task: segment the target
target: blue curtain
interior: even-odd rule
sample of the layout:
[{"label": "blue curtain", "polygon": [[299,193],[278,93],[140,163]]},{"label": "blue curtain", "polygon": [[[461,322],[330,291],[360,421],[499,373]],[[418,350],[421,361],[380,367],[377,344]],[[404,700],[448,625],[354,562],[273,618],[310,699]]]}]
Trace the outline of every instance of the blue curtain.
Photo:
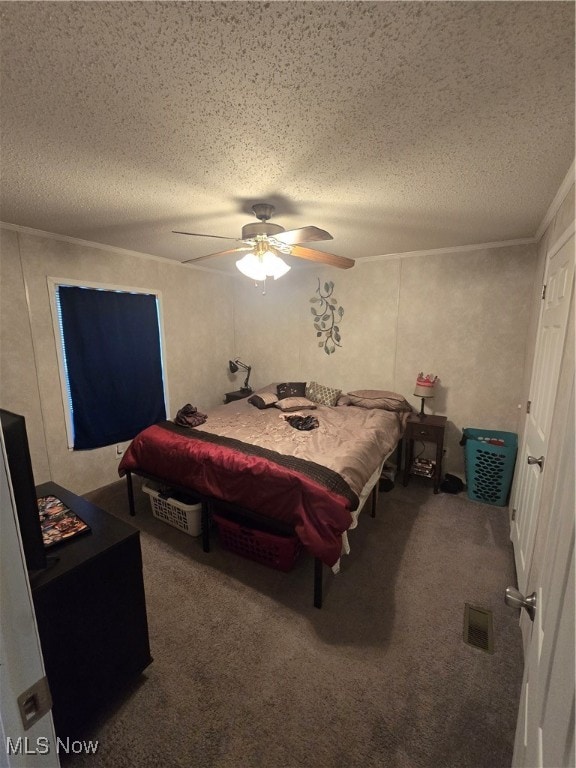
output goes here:
[{"label": "blue curtain", "polygon": [[75,450],[96,448],[132,439],[139,431],[166,418],[162,370],[160,335],[156,295],[142,294],[59,285],[58,290],[62,333],[71,401]]}]

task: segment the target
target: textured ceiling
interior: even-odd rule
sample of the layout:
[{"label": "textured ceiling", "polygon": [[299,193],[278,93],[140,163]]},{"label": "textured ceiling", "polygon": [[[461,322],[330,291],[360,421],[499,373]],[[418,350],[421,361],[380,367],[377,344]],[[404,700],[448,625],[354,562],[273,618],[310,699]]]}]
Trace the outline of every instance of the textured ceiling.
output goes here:
[{"label": "textured ceiling", "polygon": [[[1,153],[1,221],[179,260],[227,248],[226,241],[173,235],[173,228],[239,238],[242,225],[252,220],[250,205],[260,200],[277,205],[274,221],[287,229],[312,224],[330,230],[335,240],[319,247],[352,258],[533,237],[574,158],[574,2],[0,2],[2,77],[0,85]],[[203,265],[228,268],[227,258],[204,261]]]}]

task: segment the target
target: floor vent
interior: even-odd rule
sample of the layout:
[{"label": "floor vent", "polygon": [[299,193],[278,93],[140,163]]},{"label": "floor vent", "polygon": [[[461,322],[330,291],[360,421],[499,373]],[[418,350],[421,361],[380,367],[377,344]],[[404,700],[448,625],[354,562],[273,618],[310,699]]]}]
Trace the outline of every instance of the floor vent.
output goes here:
[{"label": "floor vent", "polygon": [[492,611],[472,606],[466,602],[465,606],[464,623],[464,642],[474,647],[489,653],[494,652]]}]

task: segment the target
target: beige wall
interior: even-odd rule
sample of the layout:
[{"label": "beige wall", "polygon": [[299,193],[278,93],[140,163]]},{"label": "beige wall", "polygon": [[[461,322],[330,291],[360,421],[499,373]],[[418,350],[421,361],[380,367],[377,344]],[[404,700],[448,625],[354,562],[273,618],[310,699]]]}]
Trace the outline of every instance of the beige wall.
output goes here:
[{"label": "beige wall", "polygon": [[[537,261],[535,246],[525,245],[472,251],[358,262],[352,270],[306,268],[269,286],[265,295],[250,282],[235,282],[236,344],[254,367],[253,379],[256,386],[279,380],[314,380],[347,391],[354,389],[388,389],[401,393],[418,409],[421,402],[412,395],[417,373],[421,370],[440,376],[436,397],[426,405],[426,412],[447,415],[448,424],[444,470],[463,475],[463,452],[459,444],[463,427],[474,427],[519,432],[528,328]],[[309,301],[315,294],[318,278],[335,282],[334,295],[345,312],[341,325],[342,346],[329,356],[318,346]]]},{"label": "beige wall", "polygon": [[[116,446],[85,452],[67,450],[63,408],[47,282],[47,276],[161,290],[162,295],[171,416],[187,401],[205,410],[221,402],[222,395],[242,383],[227,373],[226,360],[236,355],[253,365],[251,384],[255,387],[284,379],[315,380],[347,390],[364,388],[390,389],[402,393],[418,409],[420,401],[412,395],[415,377],[420,369],[441,376],[436,398],[427,405],[427,412],[448,415],[445,470],[463,475],[462,449],[458,444],[463,426],[519,431],[519,427],[530,313],[537,262],[536,247],[524,246],[369,261],[347,270],[305,268],[267,286],[265,295],[248,280],[195,270],[170,262],[3,229],[0,279],[2,283],[0,385],[2,406],[26,415],[37,482],[51,479],[80,494],[117,479]],[[335,281],[334,296],[345,311],[341,324],[342,346],[330,357],[319,347],[310,310],[318,279]]]},{"label": "beige wall", "polygon": [[42,410],[27,300],[19,248],[19,239],[17,233],[0,228],[0,406],[26,416],[28,437],[37,483],[50,479],[47,448],[44,434]]},{"label": "beige wall", "polygon": [[[294,270],[278,281],[270,281],[265,293],[248,280],[235,282],[235,335],[237,348],[253,363],[253,382],[258,386],[281,380],[314,380],[344,389],[371,388],[392,388],[394,381],[394,363],[398,309],[399,263],[395,261],[376,262],[346,270],[327,269],[323,270],[308,269]],[[328,355],[319,347],[313,322],[310,299],[316,296],[318,277],[324,282],[331,279],[335,285],[333,296],[344,309],[344,316],[341,323],[342,345],[333,355]]]},{"label": "beige wall", "polygon": [[1,295],[0,320],[1,334],[0,405],[26,416],[36,483],[50,479],[80,494],[118,479],[116,446],[74,453],[67,448],[64,414],[47,280],[47,276],[161,291],[166,346],[165,353],[171,416],[185,403],[191,402],[201,410],[211,408],[221,401],[221,394],[231,388],[227,373],[227,359],[233,355],[233,308],[229,299],[231,278],[133,254],[74,244],[50,238],[2,229],[0,272]]}]

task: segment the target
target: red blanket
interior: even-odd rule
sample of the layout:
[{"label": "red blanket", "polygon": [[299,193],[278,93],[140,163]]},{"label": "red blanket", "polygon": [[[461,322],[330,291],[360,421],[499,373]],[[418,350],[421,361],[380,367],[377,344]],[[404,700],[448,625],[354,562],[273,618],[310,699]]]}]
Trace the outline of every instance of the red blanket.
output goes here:
[{"label": "red blanket", "polygon": [[[218,439],[214,441],[215,436],[204,433],[204,439],[195,429],[183,434],[167,424],[151,426],[137,436],[126,451],[119,466],[119,473],[122,477],[126,471],[141,471],[169,482],[195,490],[204,495],[232,502],[266,516],[291,524],[305,547],[314,555],[332,567],[341,555],[341,534],[348,529],[352,521],[350,510],[355,508],[358,500],[339,475],[316,465],[269,451],[254,452],[254,447],[235,440]],[[324,483],[324,476],[320,470],[337,476]],[[305,465],[311,464],[311,472]]]}]

